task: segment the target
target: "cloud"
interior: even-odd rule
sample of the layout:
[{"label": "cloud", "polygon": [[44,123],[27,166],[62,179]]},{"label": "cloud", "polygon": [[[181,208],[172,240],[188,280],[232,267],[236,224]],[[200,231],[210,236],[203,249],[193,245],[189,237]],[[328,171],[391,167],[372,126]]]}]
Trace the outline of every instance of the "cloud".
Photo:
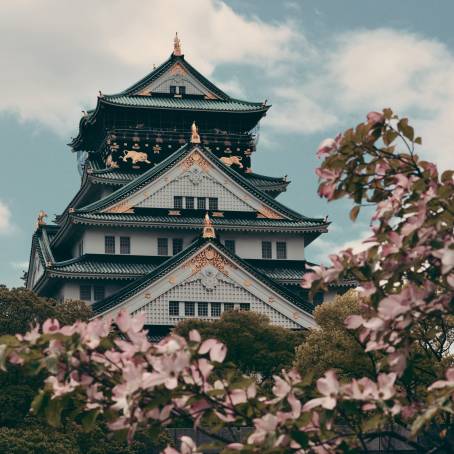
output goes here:
[{"label": "cloud", "polygon": [[178,0],[136,0],[131,13],[131,3],[126,0],[81,0],[77,2],[63,2],[59,0],[18,0],[3,4],[0,19],[0,58],[3,63],[0,75],[0,109],[16,112],[23,119],[37,120],[66,135],[77,123],[83,109],[93,106],[99,88],[105,93],[120,91],[149,72],[153,65],[163,62],[171,53],[174,34],[178,31],[182,41],[183,50],[194,65],[207,75],[211,74],[216,65],[226,63],[255,64],[271,70],[280,60],[290,60],[296,57],[295,43],[306,42],[292,23],[266,23],[257,18],[247,19],[219,0],[194,0],[190,2]]},{"label": "cloud", "polygon": [[11,212],[9,208],[4,202],[0,201],[0,234],[5,234],[11,232],[11,231],[13,227],[11,220],[12,216]]},{"label": "cloud", "polygon": [[27,270],[29,265],[29,262],[27,261],[20,261],[18,262],[12,262],[10,263],[13,268],[17,270]]}]

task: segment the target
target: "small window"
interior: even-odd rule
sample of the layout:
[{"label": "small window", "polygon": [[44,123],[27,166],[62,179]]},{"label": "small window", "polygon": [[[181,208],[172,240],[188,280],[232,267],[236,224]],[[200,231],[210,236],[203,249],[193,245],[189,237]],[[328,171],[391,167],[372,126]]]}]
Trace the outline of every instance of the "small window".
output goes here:
[{"label": "small window", "polygon": [[271,241],[262,241],[262,258],[265,259],[271,259],[272,257],[272,245]]},{"label": "small window", "polygon": [[78,245],[78,255],[81,256],[84,254],[83,245],[83,240],[81,240]]},{"label": "small window", "polygon": [[185,316],[195,316],[195,303],[193,302],[185,302]]},{"label": "small window", "polygon": [[175,255],[182,251],[183,247],[183,239],[179,238],[174,238],[172,241],[172,249],[173,255]]},{"label": "small window", "polygon": [[130,237],[120,237],[120,254],[130,254]]},{"label": "small window", "polygon": [[174,85],[170,85],[170,94],[175,95],[176,93],[176,86]]},{"label": "small window", "polygon": [[115,254],[115,237],[113,236],[105,236],[105,253],[108,254]]},{"label": "small window", "polygon": [[179,86],[179,94],[181,95],[185,95],[186,93],[186,86]]},{"label": "small window", "polygon": [[169,304],[169,316],[179,316],[179,302],[177,301],[170,301]]},{"label": "small window", "polygon": [[224,303],[224,311],[233,311],[234,309],[234,303]]},{"label": "small window", "polygon": [[183,197],[181,196],[174,196],[174,208],[177,209],[182,209],[183,207]]},{"label": "small window", "polygon": [[194,197],[185,197],[185,204],[186,204],[185,208],[188,209],[194,209]]},{"label": "small window", "polygon": [[221,314],[221,303],[211,303],[211,316],[214,317],[219,317]]},{"label": "small window", "polygon": [[240,311],[250,311],[250,304],[248,303],[240,303]]},{"label": "small window", "polygon": [[235,253],[235,240],[225,240],[225,245],[226,249],[232,253]]},{"label": "small window", "polygon": [[197,200],[197,209],[200,210],[206,210],[206,198],[204,197],[198,197]]},{"label": "small window", "polygon": [[205,317],[203,316],[208,316],[208,303],[203,302],[199,302],[197,306],[198,306],[198,316]]},{"label": "small window", "polygon": [[81,284],[80,287],[80,300],[87,301],[91,301],[91,285]]},{"label": "small window", "polygon": [[168,256],[168,239],[166,238],[158,238],[158,255],[161,256]]},{"label": "small window", "polygon": [[282,242],[278,241],[277,243],[276,241],[276,258],[279,259],[287,259],[287,246],[286,242]]},{"label": "small window", "polygon": [[94,292],[94,300],[97,301],[101,300],[105,298],[105,287],[101,285],[94,285],[93,294]]},{"label": "small window", "polygon": [[218,210],[218,198],[214,198],[210,197],[209,200],[209,210]]}]

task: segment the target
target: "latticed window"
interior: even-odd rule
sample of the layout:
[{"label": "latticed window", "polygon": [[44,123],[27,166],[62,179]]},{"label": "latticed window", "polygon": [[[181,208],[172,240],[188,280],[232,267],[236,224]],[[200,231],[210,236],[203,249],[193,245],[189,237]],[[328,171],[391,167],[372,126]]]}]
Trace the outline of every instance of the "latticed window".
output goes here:
[{"label": "latticed window", "polygon": [[179,94],[181,95],[185,95],[186,93],[186,86],[179,86]]},{"label": "latticed window", "polygon": [[194,197],[185,197],[185,204],[186,204],[185,208],[188,209],[194,209]]},{"label": "latticed window", "polygon": [[197,200],[197,209],[200,210],[206,210],[206,198],[204,197],[198,197]]},{"label": "latticed window", "polygon": [[176,88],[178,88],[174,85],[170,85],[170,94],[175,95],[176,93]]},{"label": "latticed window", "polygon": [[272,257],[272,245],[271,241],[262,241],[262,258],[265,259],[271,259]]},{"label": "latticed window", "polygon": [[94,295],[94,300],[97,301],[101,300],[105,298],[105,287],[101,285],[94,285],[93,291]]},{"label": "latticed window", "polygon": [[174,238],[172,241],[172,249],[173,255],[175,255],[183,250],[183,239],[179,238]]},{"label": "latticed window", "polygon": [[130,254],[130,237],[120,237],[120,254]]},{"label": "latticed window", "polygon": [[170,301],[169,304],[169,316],[179,316],[179,302],[177,301]]},{"label": "latticed window", "polygon": [[211,303],[211,316],[214,317],[219,317],[221,314],[221,303]]},{"label": "latticed window", "polygon": [[85,284],[81,284],[80,287],[80,300],[87,301],[91,301],[91,285]]},{"label": "latticed window", "polygon": [[174,208],[177,209],[182,209],[183,207],[183,197],[181,196],[174,196]]},{"label": "latticed window", "polygon": [[248,303],[240,303],[240,311],[250,311],[250,304]]},{"label": "latticed window", "polygon": [[158,238],[158,255],[161,256],[168,256],[168,239],[166,238]]},{"label": "latticed window", "polygon": [[108,254],[115,254],[115,237],[113,236],[105,236],[105,253]]},{"label": "latticed window", "polygon": [[287,259],[287,243],[278,241],[277,243],[276,241],[276,258],[279,259]]},{"label": "latticed window", "polygon": [[218,210],[218,198],[210,197],[209,200],[209,210]]},{"label": "latticed window", "polygon": [[225,245],[226,249],[233,253],[235,253],[236,248],[235,247],[235,240],[225,240]]},{"label": "latticed window", "polygon": [[198,316],[208,316],[208,303],[203,302],[199,302],[197,306],[198,306],[197,308]]},{"label": "latticed window", "polygon": [[224,303],[224,311],[233,311],[234,309],[234,303]]},{"label": "latticed window", "polygon": [[185,316],[195,316],[195,303],[193,302],[185,302]]}]

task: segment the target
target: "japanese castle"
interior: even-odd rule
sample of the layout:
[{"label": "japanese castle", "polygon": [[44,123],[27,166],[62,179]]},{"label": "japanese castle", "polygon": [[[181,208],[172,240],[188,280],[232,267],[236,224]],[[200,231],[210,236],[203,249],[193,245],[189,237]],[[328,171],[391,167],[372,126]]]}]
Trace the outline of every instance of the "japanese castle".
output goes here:
[{"label": "japanese castle", "polygon": [[[100,92],[94,109],[83,114],[77,136],[69,145],[78,155],[81,174],[81,188],[53,224],[46,224],[44,211],[40,212],[32,242],[27,287],[40,295],[60,300],[84,300],[98,316],[112,315],[122,309],[135,313],[146,313],[146,323],[156,335],[164,334],[180,321],[192,317],[213,320],[228,310],[254,311],[267,315],[273,324],[293,329],[315,326],[312,314],[315,302],[311,302],[299,284],[306,269],[305,248],[329,227],[326,219],[305,217],[275,200],[290,184],[285,177],[264,176],[253,172],[252,160],[256,149],[259,122],[271,107],[265,102],[248,102],[232,98],[204,77],[184,58],[177,35],[170,58],[131,87],[117,94],[108,95]],[[342,290],[341,285],[329,293]]]}]

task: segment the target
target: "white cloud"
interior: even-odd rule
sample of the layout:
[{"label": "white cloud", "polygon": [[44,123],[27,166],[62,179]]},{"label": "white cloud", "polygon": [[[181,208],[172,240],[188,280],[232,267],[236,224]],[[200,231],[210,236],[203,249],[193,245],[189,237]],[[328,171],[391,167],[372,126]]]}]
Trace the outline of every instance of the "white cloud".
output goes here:
[{"label": "white cloud", "polygon": [[246,19],[220,0],[194,0],[190,2],[178,0],[137,0],[132,4],[127,0],[81,0],[77,2],[64,2],[60,0],[19,0],[3,4],[0,19],[0,58],[3,63],[0,75],[0,110],[16,111],[22,119],[36,119],[65,134],[74,128],[83,108],[92,107],[99,89],[106,93],[119,91],[149,72],[154,64],[162,63],[171,53],[174,34],[177,30],[182,41],[182,48],[189,60],[205,74],[210,75],[218,63],[251,63],[272,69],[278,61],[295,58],[295,43],[305,42],[292,23],[266,23],[256,18]]},{"label": "white cloud", "polygon": [[20,261],[18,262],[11,262],[11,266],[15,269],[20,270],[27,270],[29,265],[29,262],[27,261]]},{"label": "white cloud", "polygon": [[11,211],[7,205],[1,201],[0,202],[0,234],[5,234],[11,232],[11,231],[13,227],[11,219],[12,217]]}]

